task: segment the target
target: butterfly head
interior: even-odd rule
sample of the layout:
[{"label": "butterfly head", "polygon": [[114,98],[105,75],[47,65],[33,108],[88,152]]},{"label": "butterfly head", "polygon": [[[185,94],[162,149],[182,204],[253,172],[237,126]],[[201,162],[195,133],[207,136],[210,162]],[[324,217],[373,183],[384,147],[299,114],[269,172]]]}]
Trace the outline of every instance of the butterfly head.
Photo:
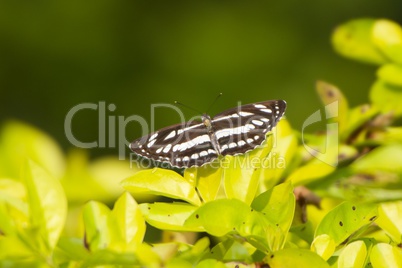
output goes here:
[{"label": "butterfly head", "polygon": [[212,127],[211,122],[212,119],[211,118],[208,114],[204,113],[202,116],[202,121],[205,126],[209,129]]}]

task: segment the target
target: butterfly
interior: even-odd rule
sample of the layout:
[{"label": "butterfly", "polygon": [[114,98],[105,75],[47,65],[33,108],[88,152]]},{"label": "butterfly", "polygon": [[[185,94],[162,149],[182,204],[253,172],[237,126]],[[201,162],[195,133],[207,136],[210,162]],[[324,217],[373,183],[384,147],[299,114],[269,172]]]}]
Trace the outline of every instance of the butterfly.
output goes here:
[{"label": "butterfly", "polygon": [[263,143],[266,138],[266,134],[274,128],[285,113],[287,103],[283,100],[271,100],[266,101],[244,105],[229,109],[219,114],[212,118],[207,114],[202,114],[201,121],[191,121],[166,127],[133,141],[130,145],[130,149],[136,154],[142,157],[161,163],[167,163],[171,166],[179,168],[186,168],[194,166],[201,166],[214,160],[220,156],[243,154],[252,150]]}]

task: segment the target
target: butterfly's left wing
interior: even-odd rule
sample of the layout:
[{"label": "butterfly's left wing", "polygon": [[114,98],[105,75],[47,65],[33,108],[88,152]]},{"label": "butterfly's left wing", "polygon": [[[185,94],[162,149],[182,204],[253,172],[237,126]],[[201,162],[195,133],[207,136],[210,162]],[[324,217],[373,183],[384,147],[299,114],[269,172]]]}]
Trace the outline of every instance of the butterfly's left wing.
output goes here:
[{"label": "butterfly's left wing", "polygon": [[212,126],[215,132],[215,135],[221,151],[221,155],[233,155],[242,154],[253,149],[258,146],[261,145],[266,138],[266,133],[272,130],[283,115],[286,109],[286,102],[282,100],[270,100],[241,106],[227,110],[215,116],[212,121]]},{"label": "butterfly's left wing", "polygon": [[130,148],[135,154],[155,161],[168,163],[172,166],[181,168],[195,166],[200,166],[217,158],[218,154],[213,147],[205,125],[199,122],[190,121],[183,124],[179,124],[167,127],[145,136],[134,141],[130,144]]}]

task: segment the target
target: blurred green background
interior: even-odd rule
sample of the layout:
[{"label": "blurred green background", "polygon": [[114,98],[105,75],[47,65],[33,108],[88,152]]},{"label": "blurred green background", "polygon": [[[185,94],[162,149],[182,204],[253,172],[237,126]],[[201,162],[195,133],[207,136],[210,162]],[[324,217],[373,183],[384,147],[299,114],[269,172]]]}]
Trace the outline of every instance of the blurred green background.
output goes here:
[{"label": "blurred green background", "polygon": [[[236,106],[238,101],[247,103],[279,98],[288,101],[287,119],[298,130],[305,118],[321,106],[314,90],[315,81],[321,79],[337,85],[344,91],[353,106],[367,101],[368,90],[375,78],[375,66],[364,65],[342,58],[333,51],[330,42],[330,36],[336,26],[351,19],[366,17],[390,19],[402,23],[402,2],[398,0],[376,0],[246,1],[111,1],[101,0],[93,1],[0,0],[0,120],[17,119],[30,123],[48,132],[66,149],[71,147],[64,133],[64,118],[70,109],[79,103],[104,101],[117,107],[114,112],[108,112],[108,116],[128,116],[137,114],[148,120],[150,116],[150,105],[154,103],[173,103],[176,99],[204,112],[219,92],[224,92],[223,96],[210,112],[213,115],[227,108]],[[86,110],[75,116],[73,123],[73,133],[82,141],[92,141],[98,138],[98,119],[96,111]],[[160,109],[156,115],[156,128],[179,122],[179,117],[171,111]],[[127,130],[127,139],[132,140],[141,136],[139,126],[132,124]],[[116,153],[117,149],[91,149],[91,155]],[[184,110],[187,117],[195,116],[195,111]]]}]

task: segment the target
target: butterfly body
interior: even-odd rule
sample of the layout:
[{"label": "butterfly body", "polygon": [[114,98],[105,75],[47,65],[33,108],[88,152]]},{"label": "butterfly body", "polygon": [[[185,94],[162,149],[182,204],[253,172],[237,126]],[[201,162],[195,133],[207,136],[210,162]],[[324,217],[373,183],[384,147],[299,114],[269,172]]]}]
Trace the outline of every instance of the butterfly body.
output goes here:
[{"label": "butterfly body", "polygon": [[138,155],[160,162],[166,162],[175,167],[182,168],[194,166],[199,166],[211,162],[220,155],[234,155],[243,154],[262,144],[266,137],[266,133],[272,130],[283,115],[286,108],[286,102],[281,100],[268,101],[244,105],[224,111],[212,118],[207,114],[203,114],[201,118],[201,122],[196,121],[192,121],[167,127],[159,130],[134,141],[130,145],[131,150]]}]

